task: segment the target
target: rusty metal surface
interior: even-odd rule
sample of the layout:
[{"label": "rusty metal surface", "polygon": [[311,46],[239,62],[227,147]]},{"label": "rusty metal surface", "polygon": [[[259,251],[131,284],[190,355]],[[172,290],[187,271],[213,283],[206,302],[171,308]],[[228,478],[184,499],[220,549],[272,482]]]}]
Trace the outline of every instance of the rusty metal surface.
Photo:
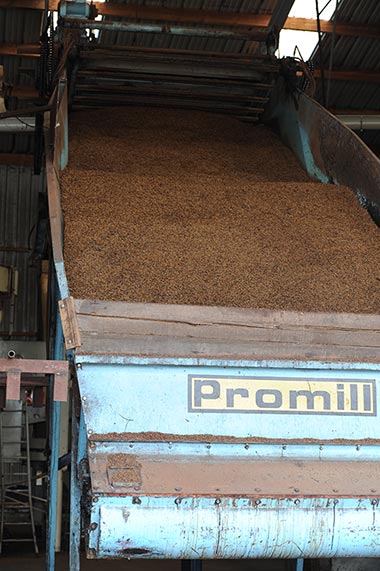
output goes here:
[{"label": "rusty metal surface", "polygon": [[89,455],[93,493],[106,494],[125,494],[130,495],[195,497],[200,496],[256,497],[377,497],[379,494],[380,462],[339,462],[296,460],[257,460],[250,458],[223,457],[173,456],[157,455],[147,456],[131,454],[99,454],[95,453]]},{"label": "rusty metal surface", "polygon": [[306,97],[302,97],[300,101],[299,114],[300,121],[306,131],[310,132],[310,147],[318,168],[326,173],[328,179],[342,185],[350,187],[364,204],[379,222],[380,202],[380,160],[366,146],[356,134],[342,124],[324,109]]}]

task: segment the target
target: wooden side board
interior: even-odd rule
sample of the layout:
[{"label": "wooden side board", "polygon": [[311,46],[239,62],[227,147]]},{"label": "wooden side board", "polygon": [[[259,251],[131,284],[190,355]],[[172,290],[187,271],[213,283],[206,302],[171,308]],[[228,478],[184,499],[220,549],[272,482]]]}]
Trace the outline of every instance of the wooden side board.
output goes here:
[{"label": "wooden side board", "polygon": [[76,353],[109,356],[117,355],[168,358],[248,360],[305,360],[361,362],[380,362],[380,316],[352,314],[284,312],[217,307],[127,303],[123,302],[100,302],[84,300],[76,300],[75,304],[82,346]]}]

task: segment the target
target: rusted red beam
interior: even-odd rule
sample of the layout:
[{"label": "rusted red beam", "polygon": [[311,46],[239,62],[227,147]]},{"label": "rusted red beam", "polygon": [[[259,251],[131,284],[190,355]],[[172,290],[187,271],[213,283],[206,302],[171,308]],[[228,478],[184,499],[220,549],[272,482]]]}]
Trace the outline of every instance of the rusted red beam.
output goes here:
[{"label": "rusted red beam", "polygon": [[54,376],[53,398],[57,401],[67,401],[68,380],[69,370],[67,361],[53,360],[10,359],[0,359],[0,373],[6,373],[6,400],[20,400],[20,390],[21,386],[30,386],[27,381],[23,381],[22,374],[46,374]]}]

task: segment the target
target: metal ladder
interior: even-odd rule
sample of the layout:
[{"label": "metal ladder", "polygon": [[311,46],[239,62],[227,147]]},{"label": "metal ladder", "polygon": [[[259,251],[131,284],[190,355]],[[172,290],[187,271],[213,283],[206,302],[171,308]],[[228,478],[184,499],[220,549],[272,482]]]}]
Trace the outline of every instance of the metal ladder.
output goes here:
[{"label": "metal ladder", "polygon": [[[8,403],[7,407],[0,412],[0,463],[1,493],[0,544],[0,556],[4,543],[22,542],[33,542],[35,554],[39,554],[36,535],[33,509],[32,480],[30,457],[30,440],[28,414],[26,402],[12,401],[12,405]],[[29,537],[4,538],[5,530],[21,526],[30,529],[31,533]]]}]

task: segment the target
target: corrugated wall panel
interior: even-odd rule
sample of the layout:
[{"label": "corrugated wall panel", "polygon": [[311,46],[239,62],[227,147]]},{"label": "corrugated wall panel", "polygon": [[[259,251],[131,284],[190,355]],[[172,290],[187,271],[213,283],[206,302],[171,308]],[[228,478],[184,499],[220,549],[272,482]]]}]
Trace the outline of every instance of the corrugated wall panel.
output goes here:
[{"label": "corrugated wall panel", "polygon": [[[333,69],[380,71],[380,42],[377,38],[337,36],[333,54]],[[331,84],[329,106],[335,108],[347,108],[360,110],[365,108],[380,109],[380,85],[376,83],[368,83],[356,81],[345,82],[332,80]],[[380,2],[376,0],[367,0],[359,2],[355,0],[342,0],[337,13],[337,21],[363,25],[380,26]],[[322,41],[323,67],[328,70],[332,38],[330,34],[325,34]],[[318,66],[321,56],[317,47],[312,57]],[[320,101],[322,97],[320,81],[316,95]]]},{"label": "corrugated wall panel", "polygon": [[[38,217],[39,193],[45,191],[45,175],[36,176],[30,167],[10,166],[0,165],[0,265],[13,266],[19,271],[19,285],[18,294],[15,300],[14,330],[16,338],[36,338],[38,331],[38,305],[39,275],[40,271],[39,264],[32,264],[31,255]],[[0,333],[4,337],[9,330],[11,315],[9,303],[6,299],[4,303],[2,322],[0,324]]]}]

